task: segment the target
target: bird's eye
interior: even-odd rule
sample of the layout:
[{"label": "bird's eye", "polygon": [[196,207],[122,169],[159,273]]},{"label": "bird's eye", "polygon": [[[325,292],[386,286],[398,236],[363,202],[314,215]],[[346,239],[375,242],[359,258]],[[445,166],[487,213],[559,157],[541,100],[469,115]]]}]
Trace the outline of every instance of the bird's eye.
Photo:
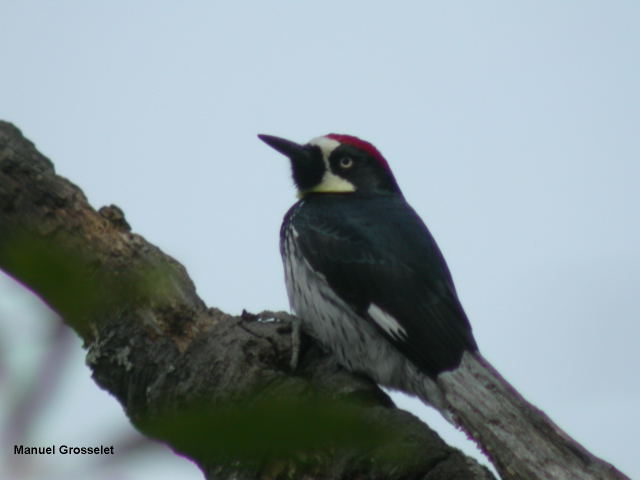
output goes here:
[{"label": "bird's eye", "polygon": [[339,161],[339,166],[344,169],[348,169],[352,167],[354,163],[353,159],[350,157],[341,157]]}]

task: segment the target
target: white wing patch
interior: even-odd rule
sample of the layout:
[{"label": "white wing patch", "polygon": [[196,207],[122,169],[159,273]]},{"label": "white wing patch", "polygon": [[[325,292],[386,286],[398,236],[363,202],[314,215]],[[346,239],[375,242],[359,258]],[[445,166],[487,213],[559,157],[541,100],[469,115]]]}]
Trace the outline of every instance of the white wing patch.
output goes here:
[{"label": "white wing patch", "polygon": [[406,337],[407,335],[406,331],[398,322],[395,318],[380,308],[375,303],[371,303],[368,308],[367,312],[376,323],[384,330],[393,337],[397,338]]}]

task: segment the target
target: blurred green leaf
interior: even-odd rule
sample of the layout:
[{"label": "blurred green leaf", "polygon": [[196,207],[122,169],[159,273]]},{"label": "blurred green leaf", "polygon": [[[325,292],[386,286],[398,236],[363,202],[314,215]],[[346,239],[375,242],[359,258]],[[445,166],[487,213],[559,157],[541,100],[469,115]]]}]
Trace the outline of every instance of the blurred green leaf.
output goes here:
[{"label": "blurred green leaf", "polygon": [[214,459],[218,462],[239,462],[248,466],[281,460],[301,462],[313,462],[316,453],[325,453],[336,450],[347,451],[355,457],[361,456],[371,461],[373,451],[377,451],[375,456],[378,461],[397,462],[399,451],[389,446],[400,441],[401,432],[371,418],[371,410],[344,400],[338,400],[322,396],[284,396],[278,393],[216,406],[193,406],[174,414],[144,422],[141,429],[152,436],[167,441],[178,450],[198,458]]},{"label": "blurred green leaf", "polygon": [[86,263],[79,253],[64,247],[58,242],[43,239],[32,235],[20,234],[4,238],[0,248],[0,261],[4,269],[36,294],[70,322],[78,322],[97,302],[97,288],[95,278],[91,278]]},{"label": "blurred green leaf", "polygon": [[114,306],[121,309],[134,302],[138,307],[154,300],[169,298],[177,288],[170,264],[144,264],[142,260],[134,268],[129,264],[121,265],[119,270],[113,270],[115,264],[106,265],[87,253],[73,247],[73,242],[67,241],[62,237],[46,238],[24,233],[9,235],[4,232],[0,238],[0,266],[11,275],[39,296],[66,320],[65,321],[84,337],[89,321],[98,321]]}]

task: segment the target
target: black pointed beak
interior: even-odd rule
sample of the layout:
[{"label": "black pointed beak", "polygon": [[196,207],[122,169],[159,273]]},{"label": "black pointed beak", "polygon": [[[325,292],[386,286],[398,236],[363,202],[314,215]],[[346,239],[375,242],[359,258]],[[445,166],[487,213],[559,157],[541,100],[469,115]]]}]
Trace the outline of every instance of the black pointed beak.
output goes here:
[{"label": "black pointed beak", "polygon": [[325,164],[319,147],[310,145],[301,145],[291,141],[278,137],[269,135],[259,134],[258,137],[268,145],[286,156],[290,159],[293,180],[300,193],[308,190],[320,183],[325,172]]},{"label": "black pointed beak", "polygon": [[263,134],[259,134],[258,137],[269,146],[293,160],[298,160],[308,156],[308,150],[305,146],[279,137]]}]

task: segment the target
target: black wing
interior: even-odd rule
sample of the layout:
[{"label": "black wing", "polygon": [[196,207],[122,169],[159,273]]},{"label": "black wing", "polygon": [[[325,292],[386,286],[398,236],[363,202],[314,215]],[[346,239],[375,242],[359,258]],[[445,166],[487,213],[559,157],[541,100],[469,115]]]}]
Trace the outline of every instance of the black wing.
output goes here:
[{"label": "black wing", "polygon": [[[304,256],[313,268],[323,274],[332,288],[366,321],[373,323],[381,333],[423,371],[435,377],[439,372],[457,367],[465,350],[477,350],[468,320],[458,300],[450,273],[437,245],[425,225],[401,196],[365,196],[354,194],[342,195],[320,194],[305,199],[290,211],[291,220],[298,233],[296,241]],[[372,303],[379,310],[391,316],[402,328],[395,330],[380,326],[380,312],[371,312]]]}]

